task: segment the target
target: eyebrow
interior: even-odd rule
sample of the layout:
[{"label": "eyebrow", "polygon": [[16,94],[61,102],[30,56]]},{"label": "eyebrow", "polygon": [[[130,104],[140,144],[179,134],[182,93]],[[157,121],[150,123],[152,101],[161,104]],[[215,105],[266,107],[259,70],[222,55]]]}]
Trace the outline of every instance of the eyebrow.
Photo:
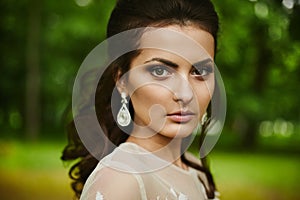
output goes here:
[{"label": "eyebrow", "polygon": [[213,63],[213,60],[209,58],[206,59],[193,64],[194,68],[195,67],[207,64],[208,63]]},{"label": "eyebrow", "polygon": [[[155,57],[157,58],[153,58],[144,62],[144,64],[155,61],[159,62],[174,68],[178,68],[179,66],[179,65],[171,61],[167,60],[163,58],[161,58]],[[208,58],[204,60],[202,60],[193,64],[192,66],[196,67],[200,65],[200,66],[206,64],[210,62],[213,62],[212,59]]]},{"label": "eyebrow", "polygon": [[169,66],[174,68],[178,68],[178,64],[175,63],[165,59],[161,58],[153,58],[149,60],[144,63],[145,64],[150,62],[157,61]]}]

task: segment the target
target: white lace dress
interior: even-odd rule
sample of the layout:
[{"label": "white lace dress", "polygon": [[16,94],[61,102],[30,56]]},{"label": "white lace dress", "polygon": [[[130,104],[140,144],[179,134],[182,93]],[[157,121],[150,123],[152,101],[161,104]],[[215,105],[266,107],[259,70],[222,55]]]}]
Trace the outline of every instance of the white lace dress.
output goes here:
[{"label": "white lace dress", "polygon": [[[110,154],[101,160],[86,182],[80,199],[83,200],[200,200],[208,199],[203,184],[199,181],[198,176],[200,176],[204,184],[208,184],[204,174],[190,167],[188,170],[184,170],[159,158],[134,143],[127,142],[122,144]],[[187,159],[195,161],[193,157],[189,154],[186,154]]]}]

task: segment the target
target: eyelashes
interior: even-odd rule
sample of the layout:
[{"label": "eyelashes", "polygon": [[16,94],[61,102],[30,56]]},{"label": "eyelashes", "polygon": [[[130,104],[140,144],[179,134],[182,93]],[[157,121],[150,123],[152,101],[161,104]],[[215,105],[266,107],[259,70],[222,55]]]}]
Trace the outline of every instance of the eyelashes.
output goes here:
[{"label": "eyelashes", "polygon": [[[170,67],[164,65],[158,64],[160,65],[152,65],[147,67],[147,71],[156,79],[160,79],[161,80],[166,79],[176,73],[176,70]],[[212,65],[210,64],[205,64],[207,65],[197,66],[193,66],[190,72],[191,76],[195,77],[195,78],[203,80],[209,76],[214,71]]]},{"label": "eyelashes", "polygon": [[172,75],[173,71],[172,73],[171,69],[168,69],[168,67],[161,65],[156,65],[149,67],[148,70],[151,74],[153,76],[157,78],[166,78]]},{"label": "eyelashes", "polygon": [[195,67],[193,67],[192,74],[193,75],[200,78],[204,78],[211,74],[212,72],[213,74],[213,68],[212,66],[207,64],[207,65]]}]

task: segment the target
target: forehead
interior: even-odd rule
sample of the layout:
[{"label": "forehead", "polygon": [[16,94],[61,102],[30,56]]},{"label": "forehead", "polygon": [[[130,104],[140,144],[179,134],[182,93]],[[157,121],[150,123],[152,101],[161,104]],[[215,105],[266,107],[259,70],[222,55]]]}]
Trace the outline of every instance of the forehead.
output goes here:
[{"label": "forehead", "polygon": [[192,26],[181,26],[173,25],[168,27],[160,28],[150,28],[145,31],[141,38],[139,48],[144,49],[151,49],[146,51],[143,55],[148,54],[155,53],[167,56],[171,54],[179,56],[191,63],[210,58],[212,61],[214,57],[214,41],[213,36],[209,33],[199,28]]}]

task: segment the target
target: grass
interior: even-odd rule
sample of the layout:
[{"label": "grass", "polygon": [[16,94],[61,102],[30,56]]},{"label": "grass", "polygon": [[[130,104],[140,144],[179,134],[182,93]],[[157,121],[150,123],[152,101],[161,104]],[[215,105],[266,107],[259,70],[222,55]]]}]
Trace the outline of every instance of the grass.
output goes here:
[{"label": "grass", "polygon": [[296,199],[300,199],[300,194],[298,194],[300,174],[299,170],[300,168],[300,161],[299,156],[282,154],[278,155],[263,154],[235,153],[225,153],[215,152],[210,156],[212,170],[216,180],[217,185],[222,195],[222,199],[227,200],[235,199],[252,200],[261,200],[270,199],[275,200]]},{"label": "grass", "polygon": [[[270,199],[275,200],[296,199],[300,199],[300,196],[298,192],[300,176],[300,160],[298,155],[280,154],[255,154],[235,152],[231,153],[220,152],[214,151],[210,156],[210,160],[212,169],[218,188],[221,193],[221,199],[226,200],[242,199],[245,200],[261,200]],[[59,159],[64,144],[47,142],[37,143],[24,143],[14,141],[10,142],[0,142],[0,199],[6,200],[53,199],[72,199],[73,195],[69,185],[70,181],[67,174],[68,170]]]},{"label": "grass", "polygon": [[70,181],[67,174],[68,170],[59,159],[64,144],[54,143],[22,143],[14,141],[10,142],[0,142],[0,199],[7,200],[34,200],[39,199],[48,200],[54,200],[72,199],[73,195],[70,186]]}]

